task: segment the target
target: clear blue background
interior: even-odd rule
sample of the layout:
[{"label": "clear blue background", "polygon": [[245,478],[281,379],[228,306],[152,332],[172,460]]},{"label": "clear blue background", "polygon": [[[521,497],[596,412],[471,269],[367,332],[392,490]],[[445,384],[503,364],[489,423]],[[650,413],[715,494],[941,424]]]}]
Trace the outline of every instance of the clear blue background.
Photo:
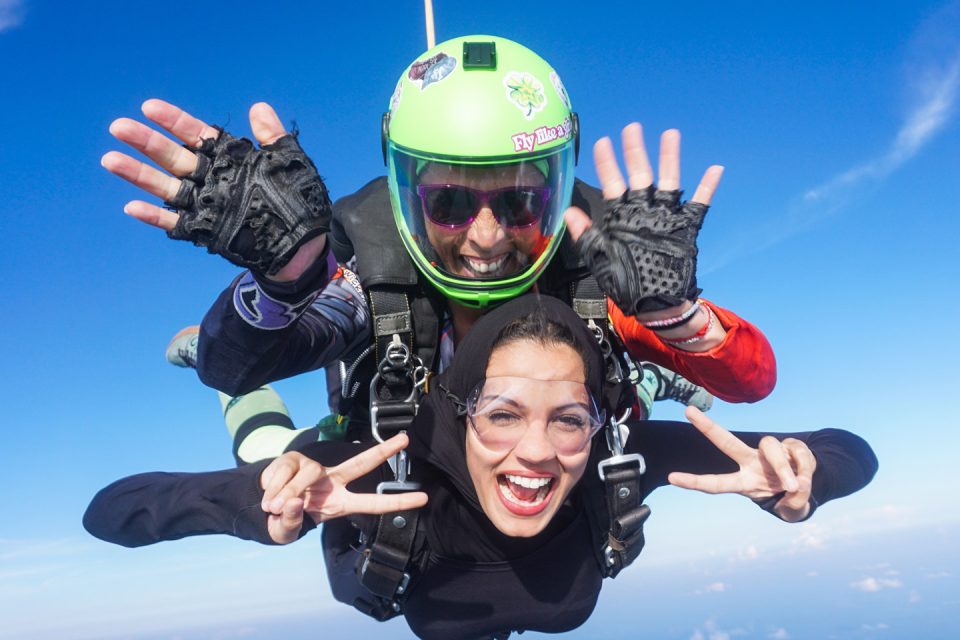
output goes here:
[{"label": "clear blue background", "polygon": [[[737,496],[712,498],[665,488],[653,496],[647,548],[635,567],[605,588],[598,611],[575,638],[954,638],[960,564],[957,553],[958,339],[956,190],[960,167],[960,132],[954,110],[960,76],[960,6],[957,2],[597,3],[488,0],[480,4],[437,1],[438,39],[485,31],[518,40],[545,56],[558,70],[581,117],[584,145],[579,175],[595,183],[589,146],[635,119],[644,123],[652,150],[659,130],[676,126],[684,132],[683,183],[690,190],[707,164],[721,162],[728,169],[701,236],[701,284],[708,296],[763,328],[778,354],[779,382],[772,396],[755,406],[717,404],[711,415],[725,425],[746,429],[793,430],[835,425],[857,431],[872,443],[882,463],[873,485],[844,501],[825,506],[809,524],[785,526]],[[0,638],[274,638],[295,634],[367,637],[378,631],[409,637],[402,621],[381,628],[328,598],[317,535],[279,550],[223,538],[197,539],[130,551],[91,539],[79,522],[94,491],[121,476],[147,470],[204,470],[233,464],[214,392],[162,360],[167,340],[182,326],[196,322],[237,269],[122,215],[135,189],[103,171],[98,158],[115,145],[106,129],[116,116],[138,116],[142,100],[158,96],[244,135],[248,105],[264,99],[302,130],[301,138],[336,196],[348,194],[382,171],[378,122],[402,68],[426,47],[420,2],[273,2],[64,3],[35,0],[0,0],[0,272],[3,438],[0,442],[0,481],[7,501],[0,524]],[[324,410],[323,376],[306,375],[278,386],[299,425],[313,423]],[[658,417],[679,417],[679,408],[660,405]]]}]

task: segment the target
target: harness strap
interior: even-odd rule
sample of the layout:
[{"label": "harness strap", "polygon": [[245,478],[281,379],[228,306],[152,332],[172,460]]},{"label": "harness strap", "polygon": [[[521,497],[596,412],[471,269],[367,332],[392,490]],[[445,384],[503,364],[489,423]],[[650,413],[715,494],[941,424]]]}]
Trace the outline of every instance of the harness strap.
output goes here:
[{"label": "harness strap", "polygon": [[604,551],[604,572],[606,577],[615,577],[625,567],[632,563],[639,555],[645,543],[642,526],[650,515],[649,507],[641,503],[641,484],[642,466],[634,460],[626,460],[623,464],[607,465],[604,470],[604,491],[609,519],[609,529]]},{"label": "harness strap", "polygon": [[[640,455],[623,455],[622,442],[619,437],[611,451],[613,455],[600,463],[599,470],[603,485],[608,523],[597,523],[597,527],[606,527],[606,536],[593,536],[600,551],[599,556],[604,576],[613,578],[638,557],[645,543],[642,526],[650,515],[649,507],[641,503],[642,491],[642,477],[646,467]],[[634,402],[631,384],[624,374],[624,367],[618,356],[625,351],[616,334],[609,326],[606,296],[593,276],[589,275],[571,284],[572,307],[597,334],[607,366],[605,394],[610,405],[617,411],[621,411]],[[620,425],[615,422],[606,428],[617,430],[616,435],[621,436]]]},{"label": "harness strap", "polygon": [[[377,371],[370,388],[370,416],[374,439],[381,441],[410,428],[418,408],[417,372],[419,360],[415,355],[414,322],[407,293],[401,289],[379,286],[368,288],[376,353]],[[353,605],[365,613],[381,620],[398,614],[410,580],[408,568],[419,521],[419,510],[408,510],[380,515],[376,532],[360,556],[356,569],[360,583],[377,597],[374,603],[359,598]],[[416,485],[407,482],[406,455],[399,455],[392,464],[397,481],[381,483],[378,492],[398,492],[412,489]]]},{"label": "harness strap", "polygon": [[369,298],[374,340],[376,347],[375,362],[381,362],[387,353],[387,348],[393,340],[393,335],[399,335],[401,341],[413,354],[413,320],[407,295],[403,290],[394,288],[377,286],[367,290]]},{"label": "harness strap", "polygon": [[396,604],[395,611],[399,611],[399,602],[406,592],[410,578],[407,568],[411,555],[419,521],[419,510],[408,510],[380,516],[375,536],[358,561],[357,572],[361,584],[379,597]]}]

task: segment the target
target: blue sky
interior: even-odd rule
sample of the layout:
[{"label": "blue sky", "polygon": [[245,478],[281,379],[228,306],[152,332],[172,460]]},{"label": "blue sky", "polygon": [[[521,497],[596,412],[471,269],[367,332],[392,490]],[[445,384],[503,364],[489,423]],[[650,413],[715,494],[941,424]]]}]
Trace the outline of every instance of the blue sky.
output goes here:
[{"label": "blue sky", "polygon": [[[559,72],[580,115],[585,148],[634,119],[644,122],[650,147],[661,129],[683,130],[683,184],[690,190],[706,165],[719,162],[728,168],[701,235],[701,283],[707,296],[761,326],[777,352],[780,382],[771,397],[754,406],[715,404],[713,418],[730,427],[787,431],[828,426],[851,428],[872,442],[882,467],[873,485],[850,499],[828,505],[808,523],[788,527],[737,497],[712,498],[664,489],[653,496],[647,548],[637,566],[607,586],[594,618],[573,637],[736,638],[953,638],[953,615],[960,600],[955,473],[960,427],[956,414],[959,304],[953,290],[960,223],[953,211],[960,159],[956,101],[960,78],[960,3],[914,1],[882,3],[630,3],[629,7],[556,1],[457,3],[436,0],[438,38],[485,31],[516,39],[544,55]],[[130,552],[85,536],[79,517],[95,491],[120,476],[147,470],[204,470],[233,463],[215,396],[190,374],[164,364],[163,347],[180,326],[196,322],[237,271],[229,264],[128,219],[121,208],[136,190],[107,174],[97,161],[113,144],[106,128],[116,116],[137,116],[142,100],[158,96],[244,135],[248,105],[264,99],[302,130],[301,138],[336,196],[347,194],[381,172],[379,118],[402,68],[424,48],[421,3],[319,3],[169,2],[159,5],[0,0],[0,112],[5,141],[0,150],[2,300],[4,443],[0,450],[0,478],[10,504],[0,523],[0,638],[271,638],[310,630],[365,637],[377,627],[328,599],[317,536],[280,550],[227,539],[189,540]],[[322,376],[307,375],[278,386],[299,425],[319,417],[324,399]],[[578,173],[596,182],[587,152]],[[680,417],[678,408],[658,405],[658,417]],[[406,638],[402,622],[389,631]]]}]

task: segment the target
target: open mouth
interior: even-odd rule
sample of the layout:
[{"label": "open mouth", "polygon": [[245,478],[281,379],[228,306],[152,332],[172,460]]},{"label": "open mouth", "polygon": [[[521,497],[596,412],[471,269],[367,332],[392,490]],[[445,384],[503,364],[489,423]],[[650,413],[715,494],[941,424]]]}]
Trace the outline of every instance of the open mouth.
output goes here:
[{"label": "open mouth", "polygon": [[473,257],[461,256],[461,259],[467,269],[477,276],[498,276],[502,275],[508,262],[510,257],[510,253],[505,253],[493,259],[483,260]]},{"label": "open mouth", "polygon": [[554,477],[532,477],[509,474],[499,474],[497,478],[498,492],[505,506],[512,512],[519,515],[533,515],[539,512],[547,506],[554,484]]}]

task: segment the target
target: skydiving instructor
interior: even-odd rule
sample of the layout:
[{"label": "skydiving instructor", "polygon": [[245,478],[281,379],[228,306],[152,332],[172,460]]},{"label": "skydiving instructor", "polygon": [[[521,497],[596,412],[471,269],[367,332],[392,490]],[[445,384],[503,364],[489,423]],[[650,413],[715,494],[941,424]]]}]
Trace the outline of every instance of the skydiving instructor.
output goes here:
[{"label": "skydiving instructor", "polygon": [[[559,75],[538,55],[519,44],[492,36],[468,36],[444,42],[418,57],[403,71],[383,120],[383,149],[388,173],[332,204],[313,163],[267,103],[254,104],[248,116],[255,143],[234,137],[159,99],[145,101],[142,114],[173,138],[127,117],[112,122],[110,133],[158,164],[162,171],[116,150],[105,153],[101,164],[111,172],[164,201],[167,209],[141,199],[128,202],[123,211],[177,239],[188,240],[247,269],[221,294],[201,324],[197,369],[202,381],[230,395],[248,393],[263,384],[337,362],[358,363],[392,324],[404,325],[402,314],[375,309],[377,287],[400,291],[409,303],[417,343],[426,343],[423,368],[437,374],[451,360],[455,346],[484,311],[531,289],[576,302],[578,283],[592,275],[600,289],[602,314],[632,358],[660,363],[729,402],[752,402],[767,396],[775,385],[776,365],[770,345],[758,329],[735,314],[701,298],[696,279],[697,235],[723,172],[721,165],[708,167],[689,202],[680,191],[680,133],[670,129],[661,135],[657,182],[644,145],[641,125],[633,122],[622,130],[624,178],[609,138],[602,138],[592,148],[600,190],[573,179],[579,144],[579,122]],[[353,412],[366,412],[366,393],[379,353],[351,389],[360,389]],[[356,274],[336,264],[352,254],[356,257]]]}]

